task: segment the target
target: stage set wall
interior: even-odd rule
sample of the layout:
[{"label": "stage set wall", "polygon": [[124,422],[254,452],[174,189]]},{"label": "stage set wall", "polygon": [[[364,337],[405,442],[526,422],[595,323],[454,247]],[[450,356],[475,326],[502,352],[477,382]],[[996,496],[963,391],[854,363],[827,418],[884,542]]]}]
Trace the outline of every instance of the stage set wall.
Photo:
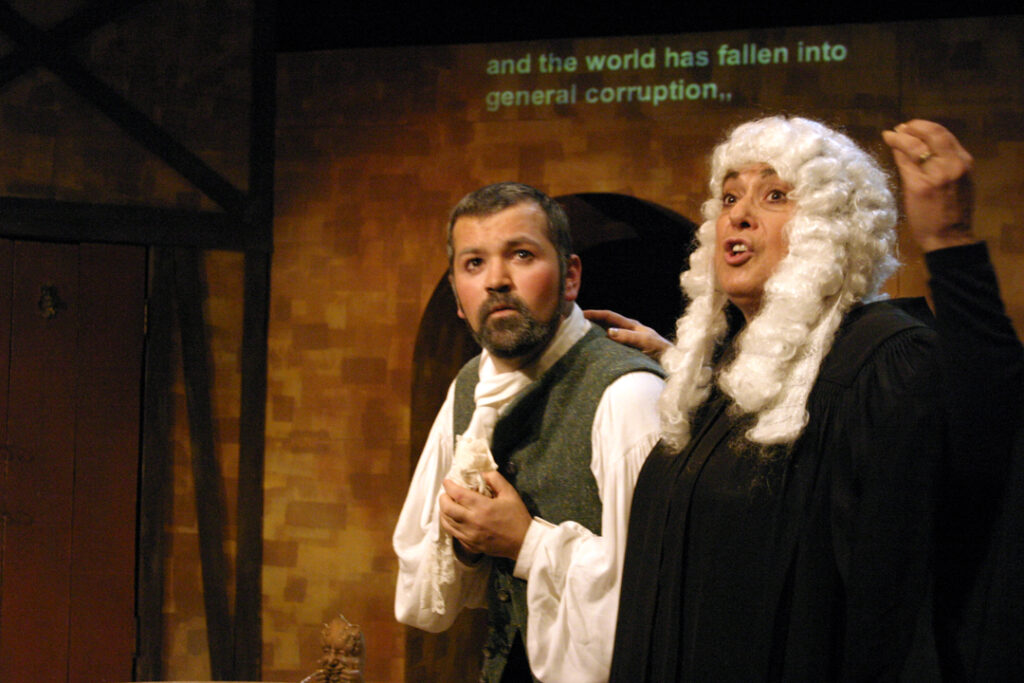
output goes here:
[{"label": "stage set wall", "polygon": [[[392,618],[396,564],[389,541],[416,457],[410,450],[413,350],[423,311],[446,269],[442,232],[447,211],[465,192],[499,180],[523,180],[557,196],[586,192],[615,192],[654,202],[696,221],[706,192],[707,152],[731,124],[765,113],[798,112],[841,126],[890,165],[878,132],[908,117],[936,118],[952,128],[976,157],[976,232],[989,242],[1012,319],[1024,333],[1024,57],[1024,20],[1001,18],[442,47],[349,50],[279,55],[275,235],[271,277],[262,608],[264,680],[299,680],[317,668],[321,625],[341,612],[366,632],[368,682],[404,680],[407,631]],[[98,32],[76,49],[83,63],[240,188],[247,186],[249,8],[246,2],[202,3],[156,2]],[[32,70],[6,86],[0,98],[0,185],[7,196],[216,210],[213,204],[44,70]],[[164,671],[167,680],[209,678],[185,394],[179,368],[175,399],[173,509],[167,528]],[[206,304],[216,435],[229,517],[225,549],[233,566],[243,257],[236,252],[206,252]],[[586,103],[587,90],[674,83],[686,98],[686,86],[715,83],[721,98],[653,102]],[[488,108],[488,92],[569,90],[576,85],[577,102]],[[888,286],[893,295],[916,295],[927,291],[920,253],[905,237],[900,242],[905,269]],[[49,27],[78,6],[70,1],[33,4],[30,19]],[[787,63],[719,63],[722,44],[726,60],[759,59],[761,48],[787,48]],[[540,55],[579,59],[576,72],[540,73]],[[585,57],[636,56],[614,71],[590,72]],[[827,44],[831,62],[797,63],[798,48]],[[530,73],[487,74],[490,60],[524,66]],[[708,52],[707,66],[684,66],[684,53]]]},{"label": "stage set wall", "polygon": [[[364,628],[367,645],[366,681],[402,681],[406,632],[391,615],[396,565],[390,539],[417,455],[410,453],[410,401],[414,342],[427,301],[447,270],[442,231],[448,210],[464,193],[489,183],[507,180],[527,182],[554,196],[588,192],[620,193],[655,202],[698,222],[706,194],[707,153],[731,125],[759,115],[782,112],[812,116],[844,129],[895,171],[879,133],[909,118],[937,119],[955,132],[975,157],[975,232],[988,241],[1017,331],[1024,331],[1024,48],[1021,18],[999,18],[441,47],[348,50],[279,55],[279,105],[267,456],[265,631],[269,651],[264,670],[282,676],[309,660],[319,623],[339,611]],[[921,254],[904,233],[900,236],[902,271],[887,286],[894,296],[922,295],[928,290]],[[630,95],[619,87],[666,84],[681,80],[682,99],[671,101],[619,101]],[[541,91],[540,103],[488,107],[489,92]],[[797,62],[810,46],[827,46],[829,61]],[[686,99],[708,83],[717,87],[715,99]],[[706,51],[707,65],[683,66],[701,51]],[[605,71],[587,68],[596,55],[605,57]],[[576,72],[565,71],[568,56],[578,59]],[[651,297],[678,297],[676,290],[650,293]],[[549,71],[559,57],[562,73]]]}]

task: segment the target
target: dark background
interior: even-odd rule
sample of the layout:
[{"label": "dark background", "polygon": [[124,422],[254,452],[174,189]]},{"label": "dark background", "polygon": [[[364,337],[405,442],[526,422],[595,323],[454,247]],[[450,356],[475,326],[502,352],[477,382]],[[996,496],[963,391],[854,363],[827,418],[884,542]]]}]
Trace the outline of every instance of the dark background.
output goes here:
[{"label": "dark background", "polygon": [[666,34],[781,26],[808,26],[998,15],[1021,13],[1020,3],[999,0],[914,2],[877,2],[858,0],[761,0],[678,0],[673,3],[644,2],[608,4],[593,2],[546,0],[497,0],[476,4],[463,4],[456,0],[429,0],[409,5],[385,0],[334,0],[330,2],[311,0],[279,1],[277,27],[279,52],[396,45],[428,45],[497,42],[559,38]]}]

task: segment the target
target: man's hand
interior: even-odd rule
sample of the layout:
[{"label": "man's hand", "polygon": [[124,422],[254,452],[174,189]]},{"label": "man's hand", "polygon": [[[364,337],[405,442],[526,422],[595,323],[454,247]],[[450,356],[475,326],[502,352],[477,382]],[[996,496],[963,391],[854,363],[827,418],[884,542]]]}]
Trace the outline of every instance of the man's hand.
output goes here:
[{"label": "man's hand", "polygon": [[973,190],[970,175],[973,165],[973,158],[960,144],[956,137],[940,124],[922,120],[911,120],[881,134],[891,149],[901,177],[905,212],[911,234],[925,252],[947,247],[963,245],[977,241],[971,233],[971,213],[973,205]]},{"label": "man's hand", "polygon": [[583,316],[605,328],[609,338],[615,341],[634,348],[654,359],[659,360],[662,353],[672,345],[653,329],[613,311],[607,310],[585,310]]},{"label": "man's hand", "polygon": [[516,560],[532,518],[514,487],[497,472],[485,472],[483,476],[495,495],[491,498],[460,486],[447,479],[442,483],[446,492],[439,497],[441,527],[471,553],[479,553]]}]

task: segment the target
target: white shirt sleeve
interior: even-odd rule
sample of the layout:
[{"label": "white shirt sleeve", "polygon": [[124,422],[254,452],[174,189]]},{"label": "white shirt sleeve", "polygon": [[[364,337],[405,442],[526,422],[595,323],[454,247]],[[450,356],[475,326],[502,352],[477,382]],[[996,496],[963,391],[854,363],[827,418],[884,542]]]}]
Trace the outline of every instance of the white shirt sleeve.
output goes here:
[{"label": "white shirt sleeve", "polygon": [[515,566],[514,575],[527,580],[527,651],[532,672],[537,678],[548,683],[606,681],[609,674],[617,614],[626,539],[633,490],[642,465],[659,438],[658,399],[663,387],[662,380],[650,372],[629,372],[607,387],[597,408],[592,433],[592,469],[602,504],[602,534],[596,535],[572,520],[555,526],[537,518],[531,523]]},{"label": "white shirt sleeve", "polygon": [[486,607],[485,594],[491,563],[488,559],[471,567],[455,561],[456,576],[454,583],[444,586],[446,613],[440,616],[429,609],[429,601],[425,599],[431,589],[427,559],[439,529],[439,511],[437,499],[442,491],[442,483],[450,467],[453,455],[453,418],[454,382],[449,388],[445,401],[435,419],[420,457],[393,535],[393,546],[399,561],[395,600],[395,615],[399,622],[431,632],[443,631],[449,627],[463,608]]}]

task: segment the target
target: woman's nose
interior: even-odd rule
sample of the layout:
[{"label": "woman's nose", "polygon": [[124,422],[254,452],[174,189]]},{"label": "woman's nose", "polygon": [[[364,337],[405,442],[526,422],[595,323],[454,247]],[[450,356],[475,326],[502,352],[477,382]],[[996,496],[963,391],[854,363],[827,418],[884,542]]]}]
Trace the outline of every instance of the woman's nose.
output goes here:
[{"label": "woman's nose", "polygon": [[729,206],[728,212],[729,218],[732,224],[737,227],[751,227],[751,211],[752,207],[750,197],[743,197],[736,200],[733,204]]}]

